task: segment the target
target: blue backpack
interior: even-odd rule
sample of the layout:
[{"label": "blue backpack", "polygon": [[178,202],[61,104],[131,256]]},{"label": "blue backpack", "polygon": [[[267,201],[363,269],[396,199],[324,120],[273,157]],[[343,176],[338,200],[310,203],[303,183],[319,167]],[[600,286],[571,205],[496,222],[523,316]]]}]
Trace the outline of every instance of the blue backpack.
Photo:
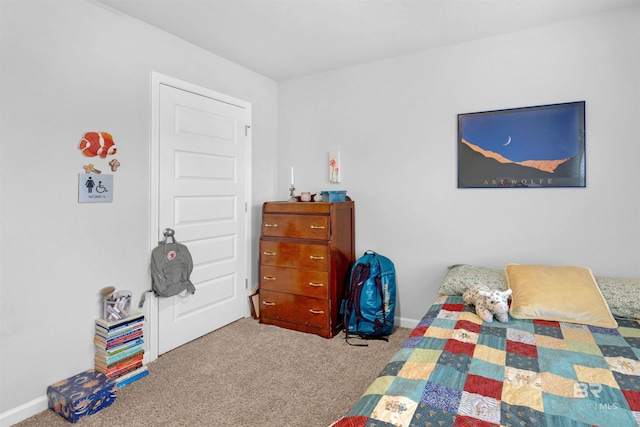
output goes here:
[{"label": "blue backpack", "polygon": [[345,331],[347,342],[350,334],[364,338],[377,338],[388,340],[387,336],[393,332],[395,311],[396,285],[395,268],[393,262],[387,258],[372,251],[366,251],[364,255],[358,259],[351,269],[350,279],[345,297],[343,301],[341,311],[344,316]]}]

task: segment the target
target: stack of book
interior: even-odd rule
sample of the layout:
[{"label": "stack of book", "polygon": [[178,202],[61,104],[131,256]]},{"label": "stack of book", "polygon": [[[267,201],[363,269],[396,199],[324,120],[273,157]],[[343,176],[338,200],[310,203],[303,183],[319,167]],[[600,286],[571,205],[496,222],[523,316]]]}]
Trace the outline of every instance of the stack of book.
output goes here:
[{"label": "stack of book", "polygon": [[120,388],[148,375],[147,367],[143,365],[144,352],[143,339],[144,315],[140,313],[135,313],[126,318],[115,321],[109,321],[102,319],[96,319],[94,342],[96,347],[95,362],[95,370],[104,374],[109,378],[114,379]]}]

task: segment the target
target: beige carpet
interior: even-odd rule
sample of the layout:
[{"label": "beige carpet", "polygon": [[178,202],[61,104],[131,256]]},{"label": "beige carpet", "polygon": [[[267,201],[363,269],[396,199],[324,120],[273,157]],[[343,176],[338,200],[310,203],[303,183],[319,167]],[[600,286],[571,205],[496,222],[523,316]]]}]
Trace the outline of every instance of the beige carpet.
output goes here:
[{"label": "beige carpet", "polygon": [[[254,319],[242,319],[161,356],[149,365],[149,376],[119,390],[115,403],[96,414],[82,418],[75,425],[82,427],[150,426],[309,427],[326,427],[346,413],[399,348],[410,333],[409,329],[397,328],[388,341],[367,341],[368,347],[349,346],[345,341],[343,333],[331,339],[260,324]],[[52,411],[46,410],[15,425],[21,427],[43,427],[70,426],[70,423]]]}]

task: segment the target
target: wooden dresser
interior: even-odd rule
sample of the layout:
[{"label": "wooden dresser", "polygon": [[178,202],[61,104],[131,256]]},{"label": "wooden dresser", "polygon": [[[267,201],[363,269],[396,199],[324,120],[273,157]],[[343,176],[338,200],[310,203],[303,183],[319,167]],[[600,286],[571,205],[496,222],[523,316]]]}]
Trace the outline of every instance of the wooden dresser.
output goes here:
[{"label": "wooden dresser", "polygon": [[339,312],[345,284],[349,279],[350,269],[355,260],[355,222],[354,202],[347,197],[347,201],[330,203],[324,202],[267,202],[263,204],[260,252],[260,322],[309,333],[314,333],[326,338],[334,337],[343,328],[343,320]]}]

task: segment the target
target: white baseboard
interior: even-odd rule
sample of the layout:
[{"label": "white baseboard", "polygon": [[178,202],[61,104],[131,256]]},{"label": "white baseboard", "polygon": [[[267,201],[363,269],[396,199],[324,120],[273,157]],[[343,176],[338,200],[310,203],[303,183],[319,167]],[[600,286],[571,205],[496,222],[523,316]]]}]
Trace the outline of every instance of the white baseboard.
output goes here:
[{"label": "white baseboard", "polygon": [[0,427],[8,427],[47,409],[48,409],[48,402],[46,394],[45,395],[3,413],[0,413]]},{"label": "white baseboard", "polygon": [[396,317],[394,321],[398,322],[400,327],[408,328],[413,329],[417,326],[420,320],[412,319],[405,318],[401,317],[400,318]]}]

